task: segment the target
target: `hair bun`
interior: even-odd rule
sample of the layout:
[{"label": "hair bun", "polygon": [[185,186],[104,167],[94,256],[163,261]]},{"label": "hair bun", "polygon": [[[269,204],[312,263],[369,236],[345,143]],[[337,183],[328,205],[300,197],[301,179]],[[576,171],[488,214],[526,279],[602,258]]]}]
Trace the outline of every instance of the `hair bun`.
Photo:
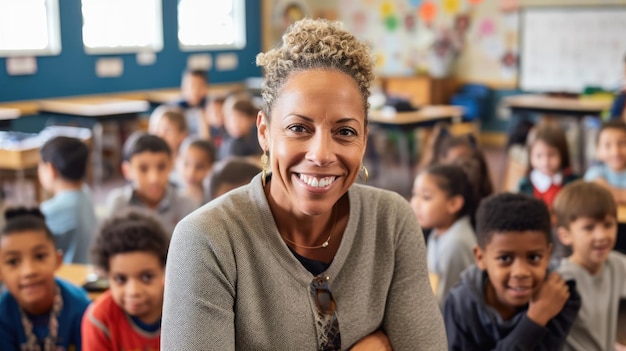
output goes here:
[{"label": "hair bun", "polygon": [[23,216],[35,216],[45,220],[45,217],[41,211],[37,207],[33,208],[21,207],[17,207],[15,208],[10,208],[5,210],[4,216],[7,221],[11,219],[17,218]]}]

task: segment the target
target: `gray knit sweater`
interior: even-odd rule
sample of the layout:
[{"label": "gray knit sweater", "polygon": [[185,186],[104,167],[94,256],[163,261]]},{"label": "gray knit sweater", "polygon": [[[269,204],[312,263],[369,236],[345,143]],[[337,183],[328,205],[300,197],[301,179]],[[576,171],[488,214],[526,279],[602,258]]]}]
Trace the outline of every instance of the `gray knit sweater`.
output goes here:
[{"label": "gray knit sweater", "polygon": [[[178,224],[172,239],[167,264],[162,326],[162,350],[316,350],[318,346],[315,318],[316,305],[309,291],[313,276],[300,264],[280,237],[258,175],[251,183],[201,207]],[[423,237],[408,203],[395,193],[355,184],[349,191],[350,214],[341,244],[332,263],[324,275],[330,278],[329,285],[337,306],[337,313],[343,349],[347,349],[360,339],[382,327],[387,334],[394,350],[447,350],[446,337],[441,315],[429,283]]]}]

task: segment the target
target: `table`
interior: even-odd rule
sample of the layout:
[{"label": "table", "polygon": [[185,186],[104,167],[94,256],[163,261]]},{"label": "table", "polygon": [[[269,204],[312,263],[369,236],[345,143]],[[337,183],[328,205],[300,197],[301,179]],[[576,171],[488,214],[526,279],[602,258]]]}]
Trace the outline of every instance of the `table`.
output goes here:
[{"label": "table", "polygon": [[[70,264],[64,264],[56,271],[55,275],[59,278],[63,279],[77,286],[82,287],[88,280],[88,276],[96,274],[94,266],[85,264],[79,264],[74,263]],[[90,292],[88,294],[90,299],[94,300],[102,294],[101,292]]]},{"label": "table", "polygon": [[39,101],[39,111],[44,114],[57,114],[89,119],[92,124],[94,155],[93,159],[94,169],[94,184],[101,185],[104,176],[103,165],[103,150],[104,128],[102,123],[106,121],[137,120],[139,113],[148,111],[150,107],[148,101],[105,97],[78,97],[76,98],[68,98],[45,100]]},{"label": "table", "polygon": [[513,114],[520,113],[533,113],[569,117],[575,117],[578,121],[578,128],[579,148],[578,153],[580,170],[583,171],[586,165],[584,149],[585,142],[584,139],[584,127],[581,121],[586,116],[595,116],[599,117],[603,111],[609,109],[612,102],[604,99],[576,98],[554,97],[554,96],[531,94],[507,96],[502,100],[511,110]]},{"label": "table", "polygon": [[413,163],[411,159],[411,151],[409,145],[409,134],[413,133],[417,128],[433,126],[436,122],[443,121],[449,121],[455,123],[461,121],[463,113],[462,107],[446,105],[432,105],[430,106],[422,106],[418,111],[406,112],[387,112],[384,110],[378,110],[370,111],[368,118],[370,124],[377,125],[388,130],[395,130],[399,132],[398,143],[398,150],[400,162],[403,166],[408,167],[408,173],[409,183],[412,187],[413,177]]}]

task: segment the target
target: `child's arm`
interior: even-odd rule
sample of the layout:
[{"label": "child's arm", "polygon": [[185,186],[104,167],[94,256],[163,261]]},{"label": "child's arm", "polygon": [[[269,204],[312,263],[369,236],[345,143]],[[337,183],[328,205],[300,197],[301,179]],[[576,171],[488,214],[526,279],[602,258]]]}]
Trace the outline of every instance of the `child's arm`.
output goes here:
[{"label": "child's arm", "polygon": [[533,298],[531,298],[527,315],[530,320],[543,327],[562,310],[569,296],[569,288],[558,273],[552,272],[543,284],[541,288]]},{"label": "child's arm", "polygon": [[93,305],[84,313],[81,326],[81,333],[82,339],[81,343],[82,347],[82,351],[105,351],[112,350],[113,346],[110,339],[105,332],[106,328],[107,328],[105,324],[95,318],[92,313]]},{"label": "child's arm", "polygon": [[616,202],[622,204],[626,203],[626,189],[616,187],[612,186],[603,178],[597,178],[592,181],[602,186],[608,190],[609,190]]}]

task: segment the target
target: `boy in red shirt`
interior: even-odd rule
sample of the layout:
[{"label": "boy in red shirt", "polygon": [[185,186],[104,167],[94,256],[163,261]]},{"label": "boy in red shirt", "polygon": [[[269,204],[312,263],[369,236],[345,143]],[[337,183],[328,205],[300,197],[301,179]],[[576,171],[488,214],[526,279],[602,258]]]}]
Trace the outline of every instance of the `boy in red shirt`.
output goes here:
[{"label": "boy in red shirt", "polygon": [[115,216],[106,222],[97,238],[92,252],[95,264],[106,272],[111,288],[95,301],[84,314],[81,328],[82,336],[82,347],[83,351],[106,350],[133,350],[158,351],[160,347],[160,329],[164,287],[165,267],[169,239],[159,222],[147,215],[139,212],[130,212],[122,216]]}]

